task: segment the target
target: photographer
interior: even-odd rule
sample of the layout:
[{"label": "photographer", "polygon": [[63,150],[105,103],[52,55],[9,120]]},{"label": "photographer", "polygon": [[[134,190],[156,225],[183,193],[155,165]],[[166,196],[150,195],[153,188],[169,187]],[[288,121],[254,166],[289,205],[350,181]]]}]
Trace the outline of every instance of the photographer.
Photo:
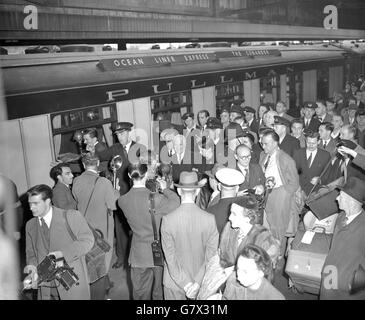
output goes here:
[{"label": "photographer", "polygon": [[149,198],[151,193],[146,187],[147,171],[147,164],[139,163],[135,164],[130,164],[128,168],[128,174],[133,182],[133,186],[130,191],[118,199],[118,204],[124,213],[133,233],[129,257],[129,263],[131,267],[131,278],[133,289],[133,296],[134,300],[163,300],[162,279],[162,274],[163,270],[162,266],[155,265],[152,252],[151,245],[154,240],[154,233],[151,214],[153,214],[156,226],[156,233],[159,234],[159,227],[162,216],[168,214],[179,206],[180,200],[176,193],[167,187],[167,181],[161,178],[156,179],[162,194],[158,193],[153,193],[155,213],[150,213],[151,206]]},{"label": "photographer", "polygon": [[[51,188],[46,185],[36,185],[27,192],[29,205],[34,217],[26,223],[26,259],[27,265],[26,270],[31,273],[24,279],[24,289],[38,289],[38,300],[90,300],[89,281],[84,256],[92,247],[94,242],[94,237],[85,219],[78,211],[72,210],[65,211],[55,207],[51,206],[52,192]],[[55,280],[48,282],[39,282],[40,276],[37,271],[37,267],[48,255],[53,255],[57,258],[64,258],[65,262],[70,266],[78,277],[79,285],[72,286],[68,291]],[[64,213],[66,211],[66,217],[70,227],[77,239],[73,241],[67,229]],[[56,266],[62,266],[62,261],[59,261]]]}]

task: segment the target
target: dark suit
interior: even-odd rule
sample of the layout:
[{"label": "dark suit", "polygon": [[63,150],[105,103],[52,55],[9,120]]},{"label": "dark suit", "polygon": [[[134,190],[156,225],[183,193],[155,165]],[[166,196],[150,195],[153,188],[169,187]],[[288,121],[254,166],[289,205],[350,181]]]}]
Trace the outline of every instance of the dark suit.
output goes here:
[{"label": "dark suit", "polygon": [[316,155],[312,161],[311,167],[308,167],[308,163],[306,154],[306,150],[307,149],[303,148],[296,151],[293,158],[294,158],[297,167],[299,178],[300,185],[303,191],[308,195],[313,186],[310,182],[313,177],[319,177],[325,167],[330,159],[330,155],[328,152],[318,148]]},{"label": "dark suit", "polygon": [[292,157],[293,157],[295,150],[299,149],[300,148],[300,144],[299,140],[295,138],[288,134],[287,133],[281,143],[279,143],[279,146],[281,150],[282,150]]},{"label": "dark suit", "polygon": [[228,218],[230,214],[230,209],[231,205],[236,198],[237,197],[231,197],[229,198],[221,198],[218,202],[218,203],[212,206],[207,208],[206,211],[213,214],[215,218],[218,231],[219,234],[221,234],[223,230],[224,227],[228,221]]},{"label": "dark suit", "polygon": [[[146,188],[132,188],[130,191],[118,199],[118,204],[124,213],[131,228],[133,233],[129,257],[129,263],[131,267],[131,278],[133,286],[133,296],[135,300],[162,300],[163,296],[162,285],[162,268],[154,266],[151,245],[154,240],[153,228],[149,208],[149,196],[151,192]],[[177,208],[180,204],[180,200],[176,193],[169,189],[165,189],[163,194],[157,193],[154,195],[155,205],[155,217],[157,233],[159,234],[160,225],[162,216],[166,215]]]},{"label": "dark suit", "polygon": [[[133,141],[127,155],[127,153],[123,146],[119,143],[117,143],[105,150],[100,154],[100,160],[111,160],[114,156],[119,155],[121,156],[123,162],[121,168],[117,170],[116,175],[119,180],[120,191],[120,195],[124,195],[130,190],[131,186],[131,182],[128,175],[128,167],[131,162],[137,161],[140,156],[147,154],[147,149],[144,145],[137,143]],[[114,214],[115,225],[116,241],[116,253],[118,258],[118,262],[125,263],[127,259],[127,248],[129,240],[128,234],[130,229],[122,211],[118,210]]]},{"label": "dark suit", "polygon": [[[365,300],[365,290],[361,290],[355,294],[349,294],[349,283],[351,282],[353,273],[357,269],[359,265],[365,266],[365,213],[364,210],[352,221],[347,226],[341,226],[341,222],[345,213],[340,214],[337,220],[330,249],[324,264],[324,267],[322,271],[322,281],[320,295],[320,299],[327,300]],[[335,288],[328,288],[328,283],[331,282],[331,270],[332,272],[332,280],[335,275],[337,287]],[[335,268],[336,273],[334,274],[333,269]]]},{"label": "dark suit", "polygon": [[[89,278],[87,268],[85,261],[85,254],[93,247],[94,241],[94,237],[85,219],[78,211],[72,210],[68,210],[66,214],[69,225],[77,240],[73,241],[70,234],[67,230],[66,223],[63,217],[63,210],[52,206],[53,213],[49,233],[49,242],[47,243],[42,233],[39,219],[35,217],[28,221],[26,225],[26,264],[35,266],[39,265],[50,252],[61,251],[66,261],[69,265],[79,277],[79,285],[72,286],[68,291],[62,285],[58,286],[58,292],[61,300],[90,300]],[[49,300],[51,295],[50,282],[46,282],[45,286],[41,286],[38,290],[38,299],[43,300]]]},{"label": "dark suit", "polygon": [[[245,178],[244,182],[239,186],[239,191],[246,189],[251,189],[258,185],[262,185],[265,186],[265,182],[266,180],[264,174],[260,165],[256,163],[251,163],[250,161],[248,170],[249,171],[244,174]],[[237,170],[241,172],[240,168],[237,164],[236,169]]]},{"label": "dark suit", "polygon": [[363,155],[358,153],[356,157],[353,159],[352,163],[364,170],[365,170],[365,156]]},{"label": "dark suit", "polygon": [[317,120],[321,123],[327,122],[331,122],[332,120],[332,116],[327,113],[326,114],[322,122],[319,118],[320,117],[316,117]]},{"label": "dark suit", "polygon": [[[100,160],[100,155],[108,148],[106,144],[104,142],[100,142],[98,141],[95,145],[95,155],[99,157]],[[108,161],[104,160],[106,161],[100,161],[99,169],[102,173],[103,171],[106,175],[106,173],[108,169]]]},{"label": "dark suit", "polygon": [[309,123],[309,125],[306,125],[306,119],[302,118],[302,119],[304,123],[304,128],[310,130],[314,132],[318,132],[319,127],[321,123],[317,118],[312,117]]},{"label": "dark suit", "polygon": [[256,133],[257,136],[258,134],[258,132],[260,127],[260,123],[258,119],[254,118],[250,126],[249,127],[252,132]]},{"label": "dark suit", "polygon": [[331,140],[327,143],[325,149],[324,147],[324,143],[321,139],[318,145],[319,148],[328,152],[332,155],[335,153],[336,149],[336,140],[332,138],[329,139]]},{"label": "dark suit", "polygon": [[258,143],[254,143],[252,146],[251,163],[259,163],[260,155],[263,150],[260,144]]},{"label": "dark suit", "polygon": [[71,189],[63,183],[61,182],[57,182],[53,189],[53,194],[52,201],[53,205],[59,208],[69,210],[67,209],[71,209],[76,210],[77,206],[76,202],[71,192]]},{"label": "dark suit", "polygon": [[359,134],[358,137],[358,141],[360,146],[365,149],[365,129],[361,131],[359,130],[358,129]]}]

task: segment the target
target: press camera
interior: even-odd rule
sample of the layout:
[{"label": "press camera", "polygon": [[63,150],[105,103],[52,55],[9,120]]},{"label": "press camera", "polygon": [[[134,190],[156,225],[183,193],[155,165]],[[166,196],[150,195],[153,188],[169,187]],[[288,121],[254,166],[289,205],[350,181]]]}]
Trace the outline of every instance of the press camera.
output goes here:
[{"label": "press camera", "polygon": [[[68,291],[73,285],[78,285],[79,278],[73,270],[67,263],[63,257],[58,259],[54,255],[50,255],[45,257],[43,261],[37,266],[37,272],[39,277],[38,280],[38,285],[44,282],[49,282],[54,280],[58,280],[61,285]],[[63,261],[62,266],[58,266],[56,262]]]}]

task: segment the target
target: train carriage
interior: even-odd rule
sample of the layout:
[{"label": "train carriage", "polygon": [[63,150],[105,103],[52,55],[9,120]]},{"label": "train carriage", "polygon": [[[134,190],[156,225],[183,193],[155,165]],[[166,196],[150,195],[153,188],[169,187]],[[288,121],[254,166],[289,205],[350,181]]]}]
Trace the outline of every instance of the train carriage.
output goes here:
[{"label": "train carriage", "polygon": [[135,134],[137,139],[152,149],[156,148],[156,141],[152,138],[156,132],[156,121],[163,118],[180,125],[182,114],[189,111],[195,113],[206,108],[212,116],[218,116],[221,108],[235,100],[245,100],[245,104],[257,109],[261,102],[274,102],[281,99],[291,107],[299,106],[305,101],[332,96],[333,92],[342,90],[345,79],[349,77],[346,66],[354,55],[350,49],[319,45],[284,47],[280,46],[194,49],[123,52],[35,54],[31,56],[4,56],[0,58],[9,120],[0,124],[0,137],[2,153],[0,161],[0,172],[6,173],[17,185],[20,194],[39,182],[51,184],[49,176],[50,164],[61,154],[68,152],[79,152],[73,138],[74,131],[89,127],[97,127],[103,140],[109,145],[113,143],[110,128],[111,123],[119,121],[129,121],[135,124]]}]

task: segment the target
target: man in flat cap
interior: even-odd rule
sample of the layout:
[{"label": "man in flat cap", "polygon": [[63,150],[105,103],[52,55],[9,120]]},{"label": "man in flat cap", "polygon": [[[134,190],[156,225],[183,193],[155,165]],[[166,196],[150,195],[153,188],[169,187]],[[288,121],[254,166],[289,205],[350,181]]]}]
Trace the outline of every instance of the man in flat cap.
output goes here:
[{"label": "man in flat cap", "polygon": [[339,215],[337,219],[330,249],[326,259],[322,270],[320,299],[325,300],[365,300],[364,280],[362,277],[362,288],[356,291],[354,287],[361,284],[354,275],[361,265],[363,271],[365,267],[365,213],[364,209],[365,199],[365,182],[358,178],[350,176],[345,185],[340,189],[340,193],[336,200],[338,201],[339,207],[342,211]]},{"label": "man in flat cap", "polygon": [[178,208],[162,218],[161,231],[161,238],[165,261],[165,270],[163,278],[165,300],[186,300],[187,298],[194,299],[198,293],[202,281],[204,276],[206,265],[210,259],[216,254],[218,247],[218,239],[219,237],[214,216],[202,210],[195,204],[195,200],[203,185],[203,181],[198,181],[198,176],[196,172],[181,172],[180,176],[179,183],[175,184],[177,191],[181,198],[181,204]]},{"label": "man in flat cap", "polygon": [[237,193],[239,189],[239,185],[243,183],[244,178],[241,172],[237,170],[229,168],[223,168],[216,172],[216,178],[218,182],[218,188],[220,191],[220,199],[218,203],[208,208],[207,211],[213,214],[215,218],[219,234],[221,234],[224,227],[228,220],[230,206],[232,202],[236,199]]},{"label": "man in flat cap", "polygon": [[259,120],[257,120],[255,116],[256,112],[257,111],[253,108],[249,106],[246,106],[243,108],[246,121],[248,125],[249,130],[255,132],[257,135],[260,125]]},{"label": "man in flat cap", "polygon": [[320,124],[319,120],[314,117],[316,108],[317,108],[317,103],[308,101],[304,103],[304,111],[303,109],[304,115],[303,120],[304,124],[304,128],[313,132],[317,132]]},{"label": "man in flat cap", "polygon": [[[130,133],[134,124],[128,122],[121,122],[112,124],[112,129],[113,133],[119,141],[99,154],[100,161],[106,160],[108,161],[116,156],[120,156],[122,159],[122,167],[116,171],[116,175],[119,182],[120,189],[119,190],[121,196],[125,194],[131,189],[131,182],[128,176],[128,165],[131,163],[138,162],[140,157],[147,160],[147,147],[132,140]],[[117,260],[112,267],[117,268],[124,267],[128,256],[127,251],[129,226],[121,210],[117,210],[114,216],[115,221],[116,241],[116,248]]]},{"label": "man in flat cap", "polygon": [[278,134],[279,138],[279,146],[281,150],[282,150],[292,157],[293,157],[295,150],[299,149],[300,148],[300,144],[299,140],[293,137],[289,134],[288,133],[288,128],[289,130],[291,124],[290,121],[282,117],[276,116],[274,118],[274,129],[277,134]]}]

